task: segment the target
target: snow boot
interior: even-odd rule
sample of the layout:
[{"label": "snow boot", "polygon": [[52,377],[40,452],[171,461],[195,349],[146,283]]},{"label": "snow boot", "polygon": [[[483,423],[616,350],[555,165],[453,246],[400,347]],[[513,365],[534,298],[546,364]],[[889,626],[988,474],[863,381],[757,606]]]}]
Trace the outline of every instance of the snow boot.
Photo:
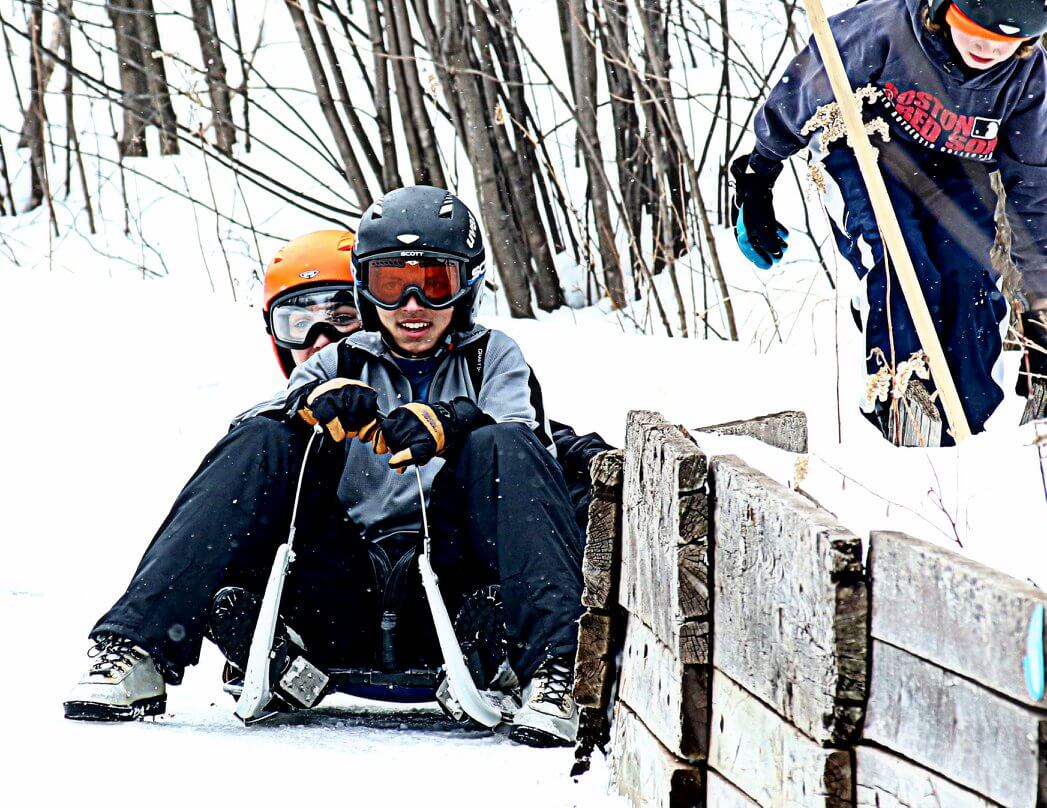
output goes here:
[{"label": "snow boot", "polygon": [[110,634],[98,635],[88,655],[96,660],[74,688],[63,705],[65,718],[76,720],[107,721],[126,721],[163,713],[166,708],[166,692],[164,680],[149,654],[128,638]]},{"label": "snow boot", "polygon": [[[454,629],[473,680],[480,691],[487,691],[502,704],[503,712],[515,713],[520,707],[519,680],[509,664],[507,655],[508,645],[504,623],[504,615],[499,586],[493,585],[479,590],[466,598],[454,621]],[[446,673],[441,673],[435,696],[440,707],[448,717],[465,725],[480,726],[469,717],[451,692]]]},{"label": "snow boot", "polygon": [[537,747],[572,746],[577,736],[579,717],[578,709],[573,697],[573,656],[547,657],[540,666],[524,691],[524,705],[515,715],[510,733],[510,739],[526,745]]},{"label": "snow boot", "polygon": [[[223,671],[223,689],[238,699],[243,687],[243,676],[248,664],[251,644],[261,605],[261,597],[246,589],[231,586],[222,588],[215,594],[208,617],[207,636],[216,645],[227,661]],[[306,660],[304,642],[281,618],[277,625],[272,648],[272,664],[270,669],[274,678],[271,687],[274,697],[268,708],[283,713],[311,707],[321,700],[330,677]]]}]

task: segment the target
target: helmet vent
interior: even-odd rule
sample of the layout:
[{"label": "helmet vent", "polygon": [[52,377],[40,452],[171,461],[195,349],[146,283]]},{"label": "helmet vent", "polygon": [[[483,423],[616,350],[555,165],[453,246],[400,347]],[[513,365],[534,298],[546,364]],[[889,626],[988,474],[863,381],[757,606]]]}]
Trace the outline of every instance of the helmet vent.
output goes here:
[{"label": "helmet vent", "polygon": [[374,203],[372,207],[371,219],[378,219],[382,217],[383,213],[383,209],[384,199],[379,197]]},{"label": "helmet vent", "polygon": [[440,218],[451,218],[453,213],[453,197],[449,195],[445,197],[438,214]]}]

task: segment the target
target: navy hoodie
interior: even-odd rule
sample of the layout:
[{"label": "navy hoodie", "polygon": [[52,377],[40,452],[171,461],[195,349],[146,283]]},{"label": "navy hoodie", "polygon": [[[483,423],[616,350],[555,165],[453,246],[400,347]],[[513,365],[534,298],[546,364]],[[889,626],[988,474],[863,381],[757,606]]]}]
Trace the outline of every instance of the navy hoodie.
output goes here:
[{"label": "navy hoodie", "polygon": [[[1029,59],[1013,58],[988,70],[976,72],[964,67],[942,33],[938,35],[924,28],[920,13],[927,0],[867,0],[829,20],[852,87],[860,88],[872,83],[884,93],[877,113],[891,124],[892,138],[905,141],[911,151],[955,155],[956,159],[983,163],[987,172],[999,168],[1007,191],[1008,215],[1014,234],[1011,252],[1022,275],[1025,293],[1036,303],[1047,304],[1047,55],[1040,46]],[[835,100],[814,39],[796,56],[755,118],[756,154],[751,164],[759,172],[768,160],[777,163],[805,148],[813,135],[800,132],[819,107]]]}]

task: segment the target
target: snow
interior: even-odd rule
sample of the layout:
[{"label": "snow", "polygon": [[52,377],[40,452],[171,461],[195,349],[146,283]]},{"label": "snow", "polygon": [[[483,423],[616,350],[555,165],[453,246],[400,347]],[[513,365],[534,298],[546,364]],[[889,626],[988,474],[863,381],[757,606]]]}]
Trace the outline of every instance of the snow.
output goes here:
[{"label": "snow", "polygon": [[[5,804],[109,804],[129,793],[154,805],[350,800],[385,805],[621,805],[606,793],[609,774],[601,758],[579,782],[569,780],[570,750],[530,750],[498,737],[448,727],[434,708],[403,708],[342,699],[312,715],[245,729],[232,717],[232,701],[219,689],[219,661],[212,647],[169,697],[169,713],[159,721],[110,726],[64,721],[59,703],[86,665],[86,631],[122,590],[180,487],[234,415],[283,384],[262,328],[257,276],[282,239],[329,225],[217,169],[206,175],[199,153],[135,160],[127,179],[133,214],[126,223],[108,124],[101,109],[79,98],[78,120],[95,119],[98,136],[84,128],[84,148],[106,156],[86,161],[100,232],[89,236],[78,189],[56,200],[59,236],[52,236],[44,208],[0,222],[0,272],[7,304],[0,326],[9,379],[0,398],[0,443],[4,448],[0,527],[7,555],[0,567],[0,625],[7,650],[2,668],[4,773],[0,794]],[[793,456],[744,438],[699,437],[710,451],[736,454],[780,481],[796,485],[864,538],[873,529],[904,530],[1021,578],[1047,586],[1046,505],[1031,427],[1017,428],[1022,402],[1011,394],[1019,357],[1007,354],[1006,399],[986,432],[955,449],[899,450],[887,445],[856,410],[864,388],[861,341],[847,307],[857,282],[843,261],[829,259],[839,291],[830,288],[809,244],[795,237],[785,261],[764,273],[741,259],[727,228],[717,228],[717,244],[737,310],[742,339],[737,343],[662,337],[649,295],[622,313],[608,313],[606,303],[543,315],[538,322],[507,320],[504,302],[490,296],[482,320],[516,337],[543,384],[548,415],[621,444],[628,410],[652,409],[689,428],[793,408],[809,414],[811,451],[805,477]],[[279,175],[307,194],[346,208],[344,184],[309,179],[333,176],[318,155],[255,115],[253,129],[273,150],[256,145],[249,161],[264,170],[291,171],[278,154],[294,154],[297,172]],[[293,36],[286,29],[263,44],[263,70],[288,87],[308,85]],[[543,0],[520,26],[564,88],[558,37],[548,35],[552,2]],[[581,198],[584,179],[573,165],[573,131],[565,125],[550,145],[566,186]],[[686,318],[693,336],[703,281],[698,259],[679,263]],[[28,198],[27,160],[14,147],[16,114],[0,130],[21,204]],[[743,45],[766,42],[781,25],[763,3],[737,33]],[[195,34],[171,17],[163,33],[167,49],[195,53]],[[557,255],[572,306],[583,306],[585,273]],[[779,209],[794,232],[802,224],[800,191],[780,186]],[[550,90],[537,88],[538,113],[546,129],[564,117]],[[173,192],[187,189],[208,200],[213,190],[216,207],[239,224],[191,206]],[[696,88],[718,81],[719,71],[686,69],[678,80]],[[656,285],[675,328],[678,318],[667,274]],[[471,176],[460,154],[461,195],[472,204]],[[284,15],[279,3],[251,5],[249,15]],[[302,102],[300,113],[323,133],[319,108]],[[182,97],[178,113],[190,124],[201,114]],[[9,75],[0,70],[0,98],[13,98]],[[105,21],[104,7],[87,4],[78,13]],[[704,141],[703,111],[696,103],[694,136]],[[58,98],[48,116],[60,132],[63,112]],[[14,41],[16,70],[26,72],[23,45]],[[243,25],[250,45],[257,29],[257,17]],[[824,222],[813,208],[814,228],[824,237]],[[248,208],[259,235],[244,227]]]}]

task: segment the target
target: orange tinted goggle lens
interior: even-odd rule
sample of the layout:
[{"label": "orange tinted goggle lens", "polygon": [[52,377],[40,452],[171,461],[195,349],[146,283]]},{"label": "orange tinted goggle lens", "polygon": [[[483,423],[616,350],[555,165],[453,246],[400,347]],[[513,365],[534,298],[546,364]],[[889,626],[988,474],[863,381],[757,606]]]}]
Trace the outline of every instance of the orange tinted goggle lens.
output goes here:
[{"label": "orange tinted goggle lens", "polygon": [[955,3],[950,3],[946,13],[946,22],[951,26],[970,36],[1001,42],[1011,43],[1024,40],[1026,38],[1009,36],[987,29],[978,24],[957,7]]},{"label": "orange tinted goggle lens", "polygon": [[373,262],[368,266],[367,289],[374,298],[381,303],[391,305],[399,303],[408,287],[416,287],[430,304],[439,305],[450,301],[461,289],[458,262],[423,258],[418,260],[400,259]]}]

